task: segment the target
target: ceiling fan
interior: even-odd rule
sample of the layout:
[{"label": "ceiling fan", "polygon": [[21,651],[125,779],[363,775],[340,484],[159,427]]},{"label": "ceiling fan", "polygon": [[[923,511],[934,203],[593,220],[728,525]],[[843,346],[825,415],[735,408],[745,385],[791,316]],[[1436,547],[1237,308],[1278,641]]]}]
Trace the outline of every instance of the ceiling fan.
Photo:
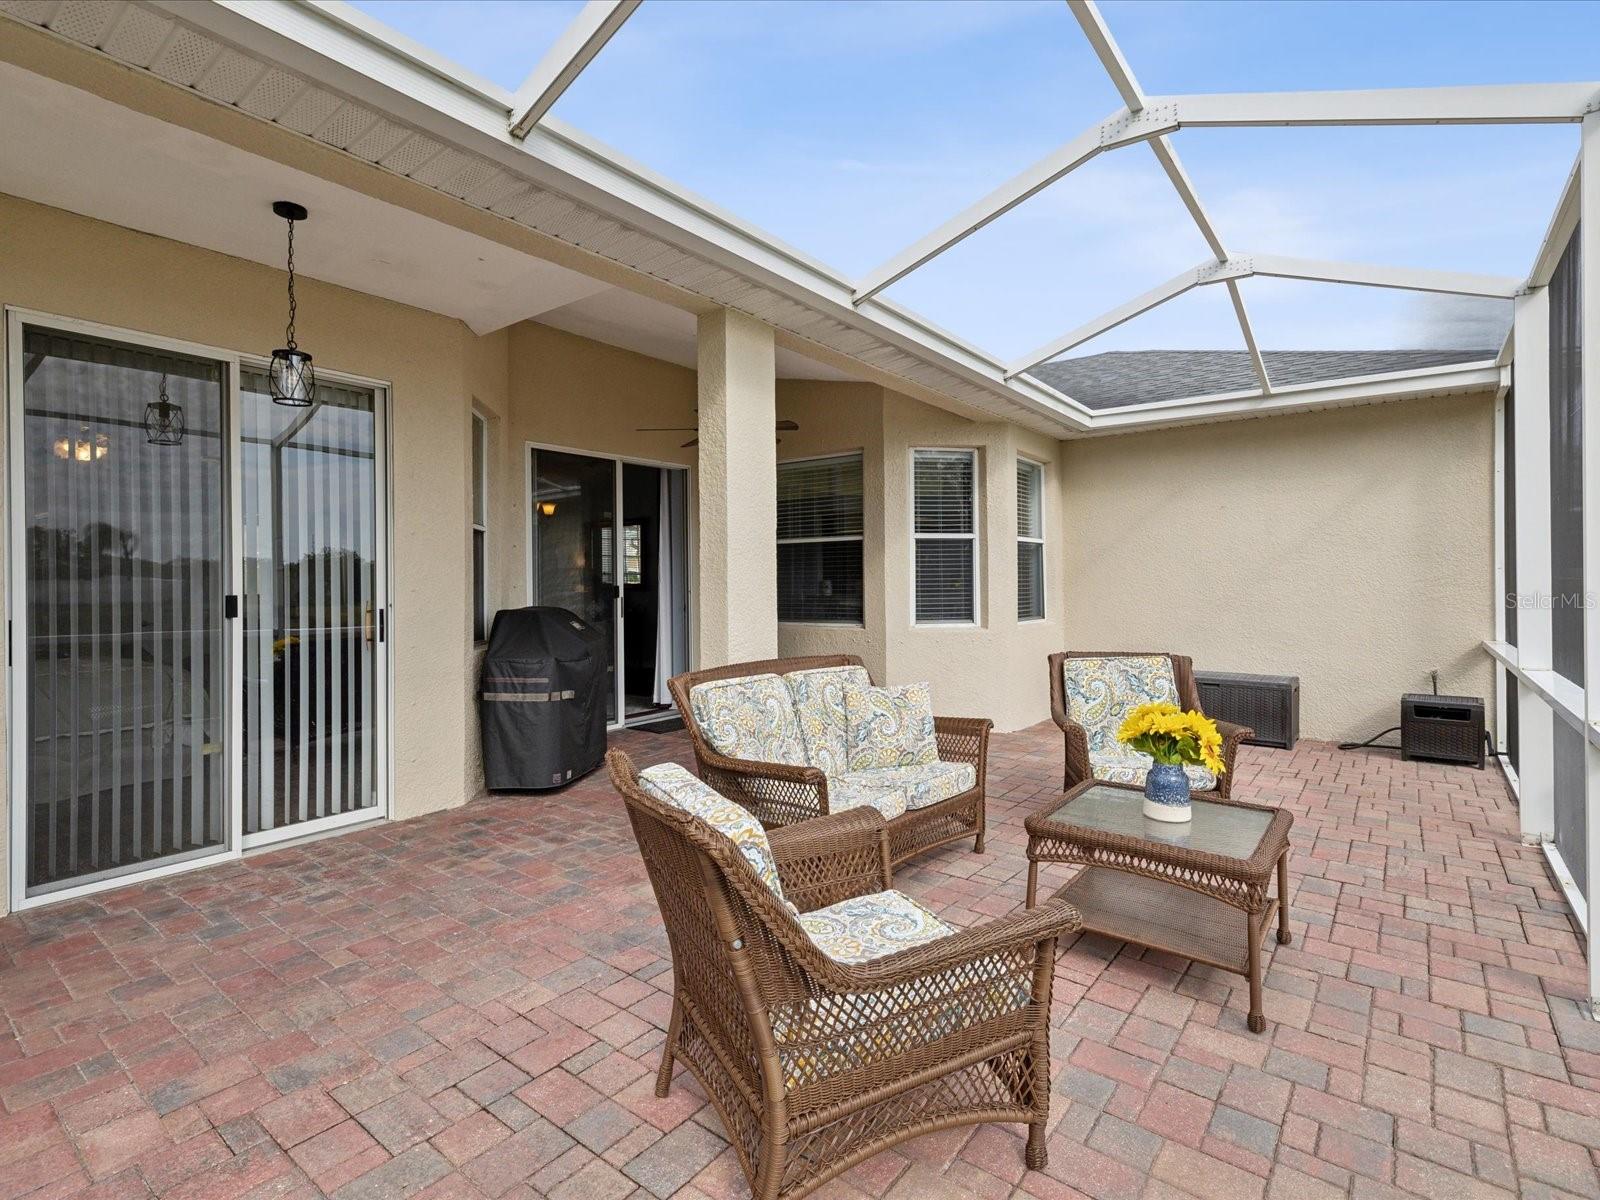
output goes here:
[{"label": "ceiling fan", "polygon": [[[636,427],[636,432],[685,432],[698,433],[698,426],[690,427]],[[800,427],[797,422],[790,420],[778,420],[775,424],[775,432],[797,432]],[[696,436],[682,444],[680,448],[691,448],[698,445],[698,437]],[[781,444],[781,437],[776,440]]]}]

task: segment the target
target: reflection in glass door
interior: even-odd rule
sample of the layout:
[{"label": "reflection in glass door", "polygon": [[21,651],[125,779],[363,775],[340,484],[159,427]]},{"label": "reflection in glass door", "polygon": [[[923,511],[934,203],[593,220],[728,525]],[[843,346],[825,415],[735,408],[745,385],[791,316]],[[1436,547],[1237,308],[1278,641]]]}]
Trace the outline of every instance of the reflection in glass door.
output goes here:
[{"label": "reflection in glass door", "polygon": [[[16,520],[23,678],[16,699],[25,711],[25,741],[14,749],[25,789],[26,892],[35,895],[227,850],[230,834],[226,785],[224,588],[226,555],[224,422],[227,363],[18,323],[22,350],[13,366],[13,497],[21,500]],[[182,423],[158,439],[145,425],[152,405],[176,405]]]},{"label": "reflection in glass door", "polygon": [[378,392],[364,387],[319,381],[313,406],[295,409],[271,402],[265,374],[248,366],[241,373],[241,457],[240,475],[242,548],[244,833],[253,844],[370,817],[380,803],[383,754],[381,747],[386,619],[382,593]]},{"label": "reflection in glass door", "polygon": [[616,612],[619,586],[616,523],[617,463],[612,459],[541,449],[531,450],[532,496],[532,593],[536,604],[568,609],[604,632],[608,649],[607,724],[618,721],[616,674]]}]

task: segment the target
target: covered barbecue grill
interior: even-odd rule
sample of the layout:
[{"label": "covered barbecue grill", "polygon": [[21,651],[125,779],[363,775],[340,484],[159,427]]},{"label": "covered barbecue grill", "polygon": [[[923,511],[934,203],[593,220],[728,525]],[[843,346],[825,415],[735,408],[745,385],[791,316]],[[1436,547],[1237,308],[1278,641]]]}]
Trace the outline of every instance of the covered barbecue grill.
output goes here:
[{"label": "covered barbecue grill", "polygon": [[479,695],[482,753],[486,785],[490,790],[540,790],[562,787],[599,767],[606,750],[608,655],[606,634],[568,610],[551,606],[500,611],[493,622],[482,667]]}]

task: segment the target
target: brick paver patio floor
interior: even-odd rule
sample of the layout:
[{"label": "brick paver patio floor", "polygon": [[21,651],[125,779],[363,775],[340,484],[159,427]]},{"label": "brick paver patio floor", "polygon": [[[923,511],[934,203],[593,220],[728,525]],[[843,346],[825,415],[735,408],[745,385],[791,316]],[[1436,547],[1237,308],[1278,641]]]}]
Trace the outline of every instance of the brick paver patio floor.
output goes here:
[{"label": "brick paver patio floor", "polygon": [[[722,1197],[748,1194],[714,1115],[682,1070],[666,1102],[650,1086],[669,1011],[665,936],[620,804],[599,774],[557,796],[501,799],[0,920],[0,1195],[436,1197]],[[833,1197],[1284,1196],[1600,1196],[1600,1026],[1580,1018],[1581,944],[1536,851],[1518,845],[1515,813],[1497,773],[1417,764],[1305,742],[1294,753],[1244,748],[1236,789],[1294,811],[1293,947],[1269,946],[1265,1035],[1248,1034],[1243,979],[1087,937],[1063,953],[1057,972],[1049,1170],[1024,1172],[1020,1127],[980,1127],[927,1137],[878,1156],[824,1190]],[[1008,912],[1023,899],[1025,811],[1059,784],[1061,746],[1052,727],[994,739],[988,853],[953,846],[901,870],[895,883],[961,925]],[[687,753],[682,735],[627,734],[618,741],[644,762]]]}]

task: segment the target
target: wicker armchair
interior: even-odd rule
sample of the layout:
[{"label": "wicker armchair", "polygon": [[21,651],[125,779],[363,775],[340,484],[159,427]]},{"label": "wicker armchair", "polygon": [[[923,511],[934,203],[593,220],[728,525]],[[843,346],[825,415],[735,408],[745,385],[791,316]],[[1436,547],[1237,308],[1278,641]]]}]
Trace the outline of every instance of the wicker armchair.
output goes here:
[{"label": "wicker armchair", "polygon": [[[862,659],[853,655],[829,655],[746,662],[679,674],[669,681],[669,687],[692,742],[700,777],[720,792],[745,805],[769,828],[785,826],[831,813],[828,776],[816,767],[728,758],[711,746],[702,734],[691,705],[691,691],[701,683],[747,676],[839,667],[862,667]],[[935,717],[935,736],[940,761],[970,764],[975,770],[975,785],[934,804],[912,808],[888,821],[891,867],[939,846],[973,836],[975,853],[982,853],[985,845],[987,748],[992,722],[981,718]]]},{"label": "wicker armchair", "polygon": [[[1202,711],[1190,657],[1158,652],[1102,651],[1066,651],[1048,656],[1052,717],[1065,736],[1065,759],[1063,789],[1067,789],[1092,777],[1088,731],[1070,716],[1063,669],[1069,659],[1164,657],[1170,661],[1177,690],[1177,702],[1182,708]],[[1243,741],[1255,732],[1244,726],[1218,720],[1216,724],[1223,738],[1222,754],[1225,770],[1218,778],[1214,788],[1195,792],[1199,797],[1227,799],[1230,795],[1237,747]]]},{"label": "wicker armchair", "polygon": [[643,787],[628,756],[612,750],[607,760],[614,785],[623,797],[665,924],[673,961],[674,1003],[655,1094],[667,1096],[676,1060],[693,1073],[718,1112],[757,1200],[793,1200],[877,1153],[908,1138],[958,1125],[1013,1121],[1029,1125],[1025,1161],[1033,1170],[1045,1166],[1050,1091],[1049,1014],[1057,939],[1082,925],[1076,910],[1062,899],[862,962],[846,963],[823,952],[797,916],[846,901],[870,903],[891,884],[885,823],[879,812],[863,807],[768,832],[782,894],[777,896],[731,839]]}]

